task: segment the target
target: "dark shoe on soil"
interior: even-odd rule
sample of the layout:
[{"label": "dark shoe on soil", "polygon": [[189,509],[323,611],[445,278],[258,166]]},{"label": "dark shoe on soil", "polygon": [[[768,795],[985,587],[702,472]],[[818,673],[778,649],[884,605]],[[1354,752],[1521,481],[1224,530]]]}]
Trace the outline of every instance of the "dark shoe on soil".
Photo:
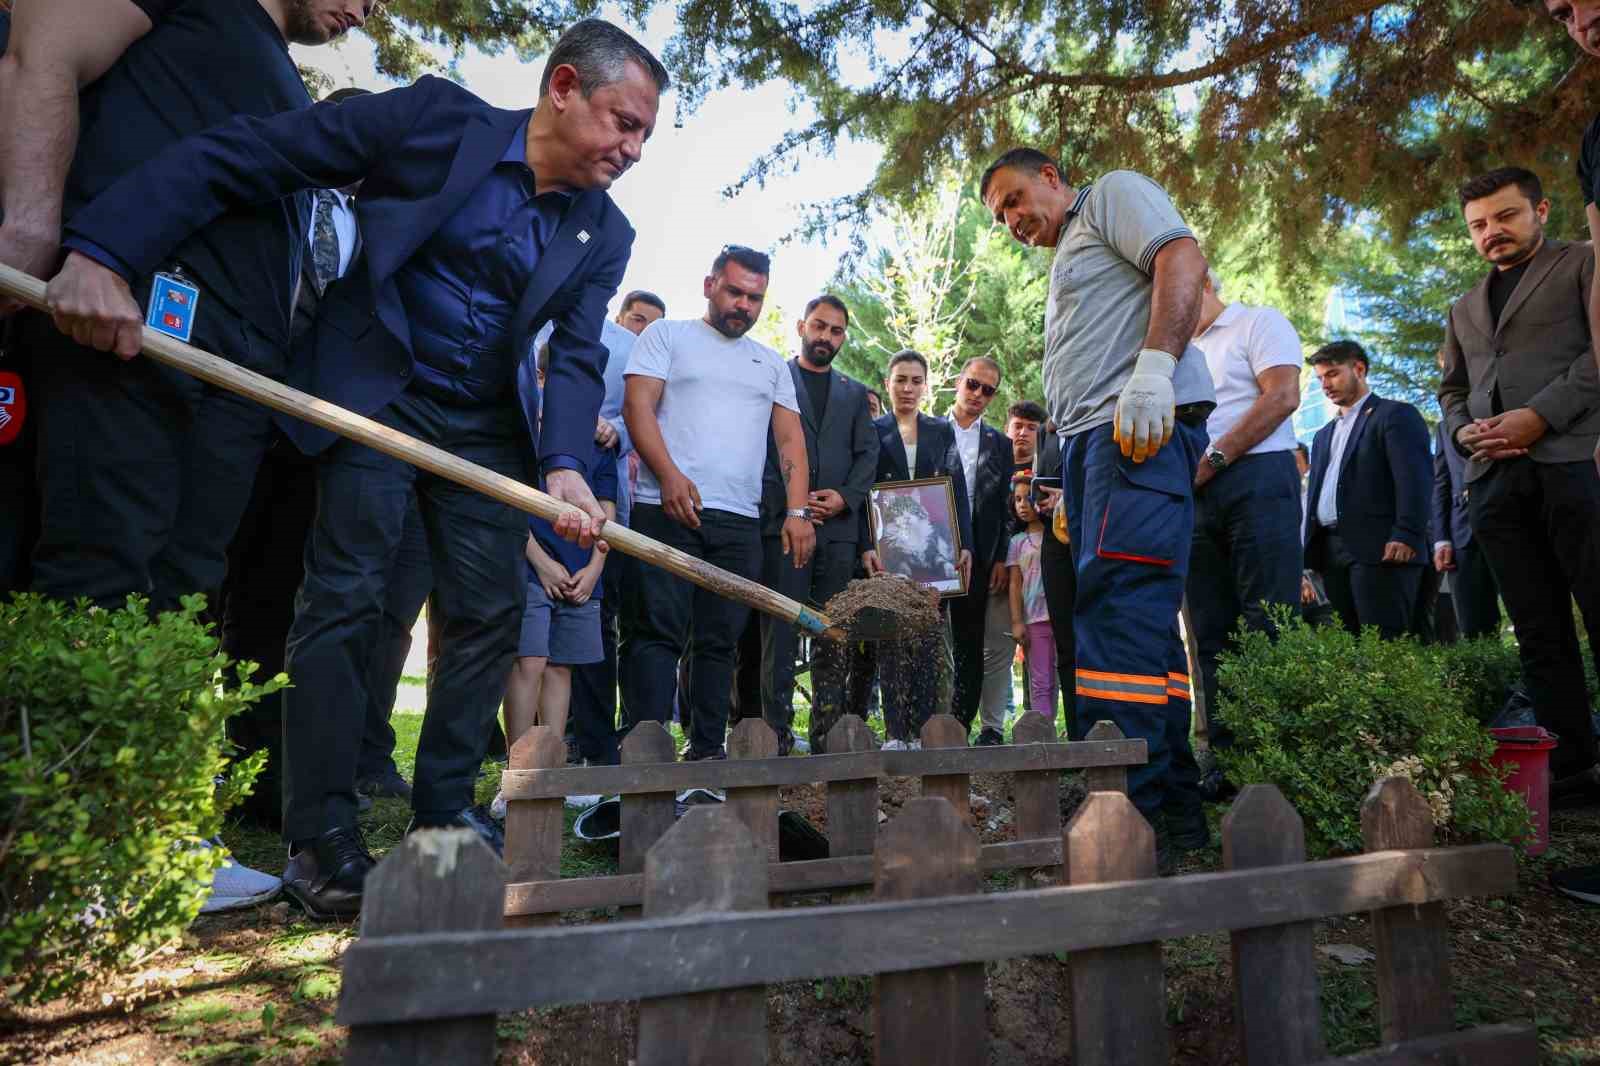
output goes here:
[{"label": "dark shoe on soil", "polygon": [[1550,788],[1550,801],[1553,808],[1571,808],[1600,804],[1600,763],[1583,770],[1552,781]]},{"label": "dark shoe on soil", "polygon": [[504,848],[504,829],[491,815],[485,806],[477,805],[465,809],[453,816],[442,819],[431,817],[420,820],[415,814],[405,830],[407,835],[419,829],[448,829],[463,828],[470,829],[479,835],[498,855],[503,856]]},{"label": "dark shoe on soil", "polygon": [[1158,813],[1152,822],[1155,836],[1157,875],[1161,877],[1173,876],[1177,871],[1178,861],[1185,850],[1174,843],[1165,815]]},{"label": "dark shoe on soil", "polygon": [[1226,803],[1239,793],[1237,786],[1226,778],[1219,769],[1213,768],[1201,776],[1198,786],[1202,799],[1207,802],[1218,803]]},{"label": "dark shoe on soil", "polygon": [[686,747],[681,754],[682,761],[689,762],[712,760],[726,760],[728,756],[724,746],[720,745],[714,749],[703,752],[697,751],[691,747]]},{"label": "dark shoe on soil", "polygon": [[1166,812],[1166,823],[1172,846],[1182,852],[1204,849],[1211,845],[1211,833],[1203,811],[1197,808],[1191,811],[1180,812],[1174,811]]},{"label": "dark shoe on soil", "polygon": [[357,783],[357,794],[373,798],[398,799],[409,801],[412,797],[412,788],[395,768],[391,767],[386,771],[360,779]]},{"label": "dark shoe on soil", "polygon": [[337,920],[354,918],[360,910],[365,877],[375,864],[358,829],[336,828],[325,833],[310,844],[291,854],[283,876],[283,892],[315,920]]},{"label": "dark shoe on soil", "polygon": [[974,746],[1001,746],[1006,743],[1002,732],[986,727],[981,729]]},{"label": "dark shoe on soil", "polygon": [[1600,904],[1600,865],[1567,869],[1554,872],[1550,877],[1551,885],[1557,892],[1576,900],[1591,904]]}]

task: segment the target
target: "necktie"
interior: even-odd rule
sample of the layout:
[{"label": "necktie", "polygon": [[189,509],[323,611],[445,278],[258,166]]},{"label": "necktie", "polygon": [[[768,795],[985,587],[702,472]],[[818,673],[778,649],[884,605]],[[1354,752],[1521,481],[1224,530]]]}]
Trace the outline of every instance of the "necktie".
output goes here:
[{"label": "necktie", "polygon": [[337,196],[333,190],[317,190],[313,232],[312,255],[315,290],[320,299],[327,287],[339,274],[340,253],[339,240],[333,217]]}]

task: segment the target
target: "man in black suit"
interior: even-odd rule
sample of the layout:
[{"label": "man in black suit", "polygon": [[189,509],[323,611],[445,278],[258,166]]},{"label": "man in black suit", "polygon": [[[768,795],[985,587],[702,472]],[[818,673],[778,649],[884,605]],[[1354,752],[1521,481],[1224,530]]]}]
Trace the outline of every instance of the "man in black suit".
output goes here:
[{"label": "man in black suit", "polygon": [[1486,556],[1474,539],[1469,517],[1466,461],[1447,440],[1443,420],[1435,427],[1434,470],[1431,522],[1433,545],[1433,566],[1447,581],[1447,591],[1440,594],[1441,602],[1447,595],[1451,603],[1448,619],[1441,605],[1436,627],[1440,640],[1448,643],[1454,637],[1470,639],[1498,634],[1501,623],[1498,586]]},{"label": "man in black suit", "polygon": [[973,535],[973,578],[965,595],[952,599],[950,613],[955,668],[953,714],[969,729],[982,704],[983,718],[978,745],[1004,744],[1005,692],[997,685],[1003,673],[1007,679],[1016,644],[1011,636],[1006,556],[1011,526],[1009,501],[1013,454],[1011,441],[981,418],[1001,383],[1000,365],[988,357],[970,359],[957,379],[956,394],[948,419],[954,431],[969,497]]},{"label": "man in black suit", "polygon": [[[797,326],[801,350],[787,366],[794,380],[810,467],[809,509],[816,532],[816,547],[808,564],[797,569],[782,549],[781,532],[786,504],[777,443],[769,431],[761,513],[763,532],[763,580],[770,587],[798,601],[820,606],[844,589],[855,571],[859,522],[878,465],[878,436],[871,424],[865,386],[830,368],[847,337],[849,312],[840,298],[826,293],[811,300]],[[764,718],[778,735],[780,756],[793,747],[793,699],[797,637],[794,625],[761,615],[760,691]],[[812,641],[810,750],[822,752],[827,732],[845,711],[847,666],[843,646],[830,640]]]},{"label": "man in black suit", "polygon": [[1339,417],[1320,429],[1313,442],[1305,546],[1307,567],[1322,572],[1330,602],[1353,633],[1365,625],[1376,625],[1384,638],[1397,638],[1412,627],[1427,549],[1430,473],[1428,432],[1415,407],[1374,395],[1367,386],[1368,358],[1360,344],[1345,340],[1326,344],[1309,360],[1328,400],[1339,409]]}]

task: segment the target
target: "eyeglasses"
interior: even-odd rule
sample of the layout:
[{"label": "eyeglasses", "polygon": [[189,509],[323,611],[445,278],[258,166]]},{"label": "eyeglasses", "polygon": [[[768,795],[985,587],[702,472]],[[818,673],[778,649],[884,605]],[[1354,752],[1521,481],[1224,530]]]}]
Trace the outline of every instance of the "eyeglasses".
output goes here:
[{"label": "eyeglasses", "polygon": [[979,392],[986,397],[993,397],[997,391],[997,386],[984,383],[977,379],[969,376],[963,380],[964,387],[972,391]]}]

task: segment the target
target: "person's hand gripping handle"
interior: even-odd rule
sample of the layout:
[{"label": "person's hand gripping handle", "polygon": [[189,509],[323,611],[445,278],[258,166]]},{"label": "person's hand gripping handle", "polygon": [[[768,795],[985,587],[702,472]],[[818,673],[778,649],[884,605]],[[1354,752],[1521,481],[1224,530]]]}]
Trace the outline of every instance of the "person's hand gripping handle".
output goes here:
[{"label": "person's hand gripping handle", "polygon": [[1122,454],[1139,464],[1160,449],[1172,436],[1175,423],[1175,396],[1172,382],[1178,361],[1165,351],[1147,348],[1141,350],[1134,371],[1117,400],[1113,426],[1114,440],[1119,444]]}]

